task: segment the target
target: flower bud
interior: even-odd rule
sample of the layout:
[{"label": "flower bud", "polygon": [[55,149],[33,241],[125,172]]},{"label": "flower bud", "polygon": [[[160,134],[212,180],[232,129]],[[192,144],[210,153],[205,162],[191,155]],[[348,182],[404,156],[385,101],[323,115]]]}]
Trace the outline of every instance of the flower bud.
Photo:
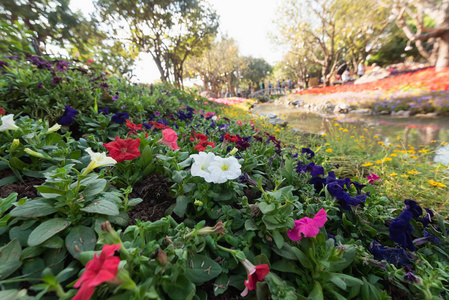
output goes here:
[{"label": "flower bud", "polygon": [[203,206],[203,202],[199,200],[195,200],[194,203],[194,205],[201,207]]},{"label": "flower bud", "polygon": [[167,259],[167,255],[162,249],[158,248],[157,251],[157,260],[163,267],[166,263]]},{"label": "flower bud", "polygon": [[42,154],[32,150],[28,148],[25,148],[24,151],[28,154],[32,156],[40,158],[45,158],[43,159],[47,158]]},{"label": "flower bud", "polygon": [[199,230],[198,230],[197,234],[199,235],[203,235],[216,234],[225,235],[226,228],[223,227],[223,223],[221,220],[213,227],[205,227]]},{"label": "flower bud", "polygon": [[228,153],[233,156],[234,155],[237,153],[238,149],[235,147]]},{"label": "flower bud", "polygon": [[104,237],[105,240],[107,244],[122,244],[122,242],[118,234],[112,227],[109,221],[104,221],[106,222],[101,223],[101,230],[105,232]]},{"label": "flower bud", "polygon": [[57,123],[56,124],[49,128],[47,132],[47,133],[51,133],[57,131],[61,128],[61,125]]},{"label": "flower bud", "polygon": [[13,152],[20,144],[20,140],[18,139],[14,139],[10,148],[10,152]]}]

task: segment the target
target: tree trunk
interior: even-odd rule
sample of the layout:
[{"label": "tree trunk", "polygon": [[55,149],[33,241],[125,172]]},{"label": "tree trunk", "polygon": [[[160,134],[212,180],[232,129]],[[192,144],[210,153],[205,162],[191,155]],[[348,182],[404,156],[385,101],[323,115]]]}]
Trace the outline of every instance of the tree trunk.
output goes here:
[{"label": "tree trunk", "polygon": [[449,67],[449,31],[447,31],[440,37],[439,42],[439,47],[438,58],[436,64],[436,71],[440,71],[447,67]]}]

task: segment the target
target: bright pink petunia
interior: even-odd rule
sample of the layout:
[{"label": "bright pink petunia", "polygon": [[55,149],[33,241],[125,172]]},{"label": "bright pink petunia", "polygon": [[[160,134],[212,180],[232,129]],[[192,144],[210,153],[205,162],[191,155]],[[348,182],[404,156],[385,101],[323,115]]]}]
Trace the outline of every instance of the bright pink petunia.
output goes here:
[{"label": "bright pink petunia", "polygon": [[178,137],[176,132],[172,129],[168,128],[163,130],[162,133],[163,136],[161,140],[158,141],[158,143],[162,143],[168,146],[173,150],[181,149],[178,147],[177,142]]},{"label": "bright pink petunia", "polygon": [[248,294],[248,292],[252,290],[256,290],[257,286],[257,282],[259,282],[263,281],[264,277],[270,272],[269,266],[267,264],[263,264],[255,266],[250,262],[246,259],[245,260],[241,260],[241,262],[244,266],[247,272],[248,278],[244,281],[244,285],[246,286],[245,290],[241,293],[241,296],[244,297]]},{"label": "bright pink petunia", "polygon": [[299,220],[295,220],[295,227],[291,230],[287,230],[287,234],[292,241],[298,241],[302,239],[302,234],[305,237],[315,237],[319,232],[319,228],[323,227],[327,220],[327,215],[326,210],[322,209],[315,215],[316,216],[312,219],[305,217]]},{"label": "bright pink petunia", "polygon": [[104,246],[99,257],[96,253],[93,259],[87,263],[84,272],[74,286],[76,288],[81,287],[73,298],[72,300],[86,300],[90,299],[94,292],[96,287],[102,283],[111,280],[115,278],[118,272],[118,267],[121,259],[117,256],[114,256],[114,252],[120,250],[121,244],[116,245],[104,245]]},{"label": "bright pink petunia", "polygon": [[367,177],[369,184],[373,184],[375,180],[376,181],[381,179],[381,178],[375,174],[373,173],[371,173],[371,174],[367,176]]},{"label": "bright pink petunia", "polygon": [[141,155],[140,150],[139,152],[140,139],[121,139],[117,136],[114,141],[103,145],[109,152],[109,156],[116,160],[117,162],[121,162],[125,160],[132,160]]}]

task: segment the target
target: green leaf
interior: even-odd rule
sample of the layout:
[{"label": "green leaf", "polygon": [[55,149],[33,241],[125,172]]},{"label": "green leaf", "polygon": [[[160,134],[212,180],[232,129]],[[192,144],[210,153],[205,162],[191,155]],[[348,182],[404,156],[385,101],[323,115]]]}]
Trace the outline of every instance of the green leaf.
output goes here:
[{"label": "green leaf", "polygon": [[186,174],[186,172],[184,171],[174,171],[172,176],[172,180],[176,183],[181,183],[184,178],[185,178]]},{"label": "green leaf", "polygon": [[14,239],[0,249],[0,279],[4,279],[16,271],[22,264],[20,257],[22,249],[18,240]]},{"label": "green leaf", "polygon": [[12,290],[4,290],[0,291],[0,299],[22,300],[33,300],[36,298],[27,295],[27,290],[25,289],[18,291],[20,290],[16,290],[10,289]]},{"label": "green leaf", "polygon": [[127,204],[129,206],[127,207],[132,207],[137,205],[143,201],[143,199],[141,198],[132,198],[134,199],[130,199]]},{"label": "green leaf", "polygon": [[183,187],[183,191],[186,193],[190,192],[196,189],[196,184],[194,183],[186,183],[181,187]]},{"label": "green leaf", "polygon": [[269,204],[265,202],[261,202],[258,206],[262,213],[264,213],[264,214],[274,210],[276,208],[275,204],[271,203],[272,204]]},{"label": "green leaf", "polygon": [[311,292],[308,297],[309,299],[318,300],[324,300],[323,291],[322,287],[319,282],[315,281],[314,287],[313,288]]},{"label": "green leaf", "polygon": [[94,196],[99,194],[104,191],[105,188],[107,184],[107,180],[103,179],[97,179],[92,183],[90,184],[84,189],[83,194],[84,197]]},{"label": "green leaf", "polygon": [[346,247],[345,251],[342,256],[338,261],[332,261],[330,266],[328,270],[332,272],[335,272],[340,271],[351,265],[354,260],[356,256],[356,248],[352,245],[343,245]]},{"label": "green leaf", "polygon": [[304,276],[304,272],[302,272],[300,267],[295,263],[291,261],[283,259],[277,261],[273,264],[271,265],[270,269],[282,272],[294,273],[300,276]]},{"label": "green leaf", "polygon": [[41,273],[45,267],[45,264],[42,258],[38,257],[37,257],[24,262],[22,269],[22,274],[27,276],[32,275],[31,277],[35,278],[39,278],[41,277]]},{"label": "green leaf", "polygon": [[254,221],[251,219],[247,219],[245,222],[245,230],[250,231],[254,231],[258,230],[258,228]]},{"label": "green leaf", "polygon": [[183,217],[186,211],[187,207],[187,205],[191,202],[189,197],[182,195],[180,196],[178,196],[176,200],[176,204],[174,209],[173,211],[177,216],[182,217]]},{"label": "green leaf", "polygon": [[176,300],[191,300],[195,294],[196,288],[194,284],[188,280],[186,276],[181,275],[177,277],[176,282],[171,282],[169,278],[165,278],[162,282],[162,287],[164,291],[169,297],[169,299]]},{"label": "green leaf", "polygon": [[195,255],[188,260],[188,265],[190,267],[186,269],[186,275],[188,279],[192,282],[196,284],[201,284],[214,278],[218,276],[222,271],[222,269],[219,264],[207,256],[201,255]]},{"label": "green leaf", "polygon": [[21,170],[26,169],[29,165],[20,160],[19,158],[15,157],[10,157],[9,162],[9,166],[10,164],[11,169],[16,169]]},{"label": "green leaf", "polygon": [[41,246],[46,248],[59,249],[63,247],[64,246],[64,242],[62,238],[58,236],[53,236],[53,237],[44,242]]},{"label": "green leaf", "polygon": [[42,197],[51,199],[60,196],[65,195],[66,191],[64,191],[60,189],[48,186],[39,186],[35,188],[40,192],[40,193]]},{"label": "green leaf", "polygon": [[11,208],[13,203],[17,200],[17,193],[12,193],[7,197],[2,199],[1,197],[0,200],[0,216],[2,216],[5,212]]},{"label": "green leaf", "polygon": [[34,218],[38,217],[47,216],[58,211],[54,207],[54,202],[50,200],[46,199],[36,199],[34,200],[29,200],[15,208],[10,212],[10,216],[17,217]]},{"label": "green leaf", "polygon": [[223,293],[228,289],[228,285],[229,279],[227,274],[225,273],[221,273],[219,277],[215,280],[214,285],[214,296],[217,296]]},{"label": "green leaf", "polygon": [[61,218],[57,218],[48,220],[36,227],[30,235],[28,239],[28,246],[35,246],[39,245],[59,232],[70,226],[71,222]]},{"label": "green leaf", "polygon": [[65,244],[67,249],[71,255],[79,260],[80,252],[87,251],[92,251],[95,249],[95,245],[97,241],[96,236],[94,230],[90,228],[85,226],[80,225],[72,228],[68,234],[65,239]]},{"label": "green leaf", "polygon": [[311,270],[312,268],[312,264],[308,257],[299,249],[295,247],[292,247],[291,250],[296,257],[300,262],[302,266],[306,268]]},{"label": "green leaf", "polygon": [[280,249],[282,248],[284,243],[284,239],[282,235],[279,231],[272,231],[272,236],[275,243],[278,248]]},{"label": "green leaf", "polygon": [[5,185],[8,184],[13,183],[19,180],[18,179],[16,176],[12,175],[12,176],[5,177],[0,180],[0,187]]},{"label": "green leaf", "polygon": [[118,216],[119,214],[119,210],[116,204],[113,203],[107,200],[102,200],[95,202],[79,210],[84,211],[90,213],[103,214],[101,215]]},{"label": "green leaf", "polygon": [[330,278],[330,281],[333,283],[339,288],[345,291],[346,289],[346,284],[340,277],[336,276],[333,273]]}]

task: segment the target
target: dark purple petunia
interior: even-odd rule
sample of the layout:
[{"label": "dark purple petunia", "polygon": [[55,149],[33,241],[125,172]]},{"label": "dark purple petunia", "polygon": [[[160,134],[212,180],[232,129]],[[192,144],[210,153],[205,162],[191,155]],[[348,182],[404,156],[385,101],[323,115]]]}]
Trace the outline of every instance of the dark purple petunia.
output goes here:
[{"label": "dark purple petunia", "polygon": [[315,152],[312,150],[308,148],[304,147],[303,149],[302,147],[301,154],[307,154],[306,157],[306,158],[310,160],[311,159],[315,156]]},{"label": "dark purple petunia", "polygon": [[129,114],[126,112],[119,112],[117,113],[111,117],[111,121],[115,123],[121,124],[126,122],[126,119],[129,119]]},{"label": "dark purple petunia", "polygon": [[3,61],[0,60],[0,68],[9,67],[9,64],[7,62]]},{"label": "dark purple petunia", "polygon": [[316,164],[312,162],[306,165],[300,164],[298,164],[296,171],[298,174],[302,173],[306,173],[306,172],[310,173],[312,177],[314,177],[320,175],[324,175],[324,169],[323,167],[319,165],[314,165]]},{"label": "dark purple petunia", "polygon": [[418,219],[423,213],[423,209],[418,205],[416,201],[410,199],[406,199],[404,202],[406,206],[405,210],[411,212],[413,216],[413,219]]},{"label": "dark purple petunia", "polygon": [[368,185],[364,185],[356,181],[352,181],[351,183],[353,184],[357,191],[357,194],[360,195],[362,194],[362,189]]},{"label": "dark purple petunia", "polygon": [[155,122],[168,126],[169,125],[168,121],[162,118],[160,119],[159,119]]},{"label": "dark purple petunia", "polygon": [[54,61],[52,62],[55,63],[56,63],[55,69],[62,72],[68,70],[69,64],[72,64],[66,61],[60,60],[56,60]]},{"label": "dark purple petunia", "polygon": [[109,87],[108,83],[104,82],[102,83],[100,83],[100,87],[105,88],[109,88]]},{"label": "dark purple petunia", "polygon": [[424,217],[418,218],[417,220],[422,223],[424,227],[426,227],[431,223],[433,216],[434,218],[434,213],[429,209],[425,208],[427,215]]},{"label": "dark purple petunia", "polygon": [[65,125],[69,125],[74,121],[73,119],[78,113],[76,109],[69,107],[71,106],[66,105],[65,107],[65,111],[62,117],[60,118],[59,123]]},{"label": "dark purple petunia", "polygon": [[236,143],[236,148],[240,150],[245,150],[250,147],[250,145],[244,137],[241,137],[237,135],[238,141]]},{"label": "dark purple petunia", "polygon": [[62,82],[63,79],[59,77],[55,76],[54,76],[51,83],[53,85],[57,85]]},{"label": "dark purple petunia", "polygon": [[411,251],[415,251],[416,249],[413,243],[411,234],[414,228],[410,223],[411,218],[412,220],[413,214],[409,211],[403,211],[398,218],[393,219],[391,224],[389,227],[389,233],[390,239],[408,249]]},{"label": "dark purple petunia", "polygon": [[369,246],[369,250],[373,255],[375,259],[380,261],[385,259],[389,263],[393,264],[397,266],[412,265],[413,260],[406,251],[402,248],[397,247],[393,248],[388,247],[384,246],[376,241],[372,241]]},{"label": "dark purple petunia", "polygon": [[418,238],[412,241],[416,245],[421,245],[430,242],[437,244],[441,244],[441,242],[439,238],[434,235],[429,233],[428,231],[424,230],[424,235],[422,238]]},{"label": "dark purple petunia", "polygon": [[256,187],[258,186],[258,183],[249,177],[247,173],[245,171],[243,174],[238,177],[238,182],[241,183],[248,183],[248,184],[253,186]]},{"label": "dark purple petunia", "polygon": [[109,114],[109,107],[105,107],[104,109],[100,109],[98,112],[102,114],[107,115]]},{"label": "dark purple petunia", "polygon": [[43,83],[41,82],[40,82],[35,86],[39,89],[43,87]]},{"label": "dark purple petunia", "polygon": [[185,113],[185,112],[180,110],[180,111],[177,112],[177,115],[178,119],[183,121],[191,119],[193,116],[192,112],[189,112]]},{"label": "dark purple petunia", "polygon": [[189,106],[186,106],[186,111],[193,113],[195,109]]},{"label": "dark purple petunia", "polygon": [[263,139],[262,138],[257,136],[253,136],[255,140],[259,142],[263,142]]},{"label": "dark purple petunia", "polygon": [[405,281],[412,284],[416,283],[420,283],[421,281],[422,280],[414,275],[416,274],[413,273],[411,268],[407,266],[404,266],[404,269],[406,273],[403,278],[404,280]]}]

